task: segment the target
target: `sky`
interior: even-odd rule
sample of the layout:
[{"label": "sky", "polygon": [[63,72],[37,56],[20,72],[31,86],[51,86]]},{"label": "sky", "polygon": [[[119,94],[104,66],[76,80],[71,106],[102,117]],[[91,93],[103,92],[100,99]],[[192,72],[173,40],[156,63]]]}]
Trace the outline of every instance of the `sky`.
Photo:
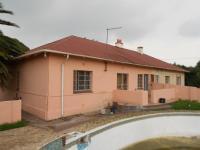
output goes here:
[{"label": "sky", "polygon": [[114,44],[117,38],[122,39],[125,48],[136,50],[138,46],[144,46],[144,53],[168,62],[173,63],[182,64],[188,66],[194,66],[200,58],[200,0],[1,0],[5,9],[14,11],[14,15],[1,14],[0,18],[14,22],[20,26],[20,28],[10,27],[0,25],[0,28],[4,34],[18,39],[28,46],[30,48],[34,48],[70,35],[74,35],[96,40],[102,42],[106,42],[106,28],[115,27],[121,26],[121,29],[109,31],[109,44],[115,45]]}]

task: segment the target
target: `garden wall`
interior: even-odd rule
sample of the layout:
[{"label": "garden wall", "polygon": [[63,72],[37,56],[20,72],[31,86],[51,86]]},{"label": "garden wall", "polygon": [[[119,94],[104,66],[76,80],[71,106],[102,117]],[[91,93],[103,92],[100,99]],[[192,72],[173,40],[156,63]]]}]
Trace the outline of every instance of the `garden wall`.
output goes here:
[{"label": "garden wall", "polygon": [[185,86],[170,85],[160,84],[152,84],[151,97],[151,102],[154,103],[158,103],[160,97],[161,98],[165,98],[166,100],[166,102],[171,102],[180,99],[184,99],[195,100],[200,101],[200,89],[195,87]]},{"label": "garden wall", "polygon": [[7,101],[0,101],[0,111],[1,109],[0,118],[0,124],[9,123],[13,123],[21,120],[21,100],[11,100]]},{"label": "garden wall", "polygon": [[115,90],[113,93],[113,101],[116,102],[124,104],[142,105],[148,105],[148,93],[147,91],[139,90],[133,91],[119,90]]},{"label": "garden wall", "polygon": [[174,101],[175,99],[175,94],[176,96],[175,89],[173,88],[169,88],[167,89],[153,90],[151,92],[151,103],[159,103],[159,99],[161,98],[165,98],[167,103],[170,102]]}]

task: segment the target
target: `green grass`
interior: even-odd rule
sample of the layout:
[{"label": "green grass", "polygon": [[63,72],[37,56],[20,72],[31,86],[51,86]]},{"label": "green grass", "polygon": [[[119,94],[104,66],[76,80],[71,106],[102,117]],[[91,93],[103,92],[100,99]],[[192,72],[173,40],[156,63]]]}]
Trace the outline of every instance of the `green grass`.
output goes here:
[{"label": "green grass", "polygon": [[0,125],[0,131],[2,131],[12,129],[26,126],[28,123],[27,121],[23,120],[21,121],[19,121],[15,123],[8,123]]},{"label": "green grass", "polygon": [[200,110],[200,103],[196,101],[186,100],[181,100],[181,99],[177,101],[176,102],[171,104],[172,108],[172,109],[179,110]]}]

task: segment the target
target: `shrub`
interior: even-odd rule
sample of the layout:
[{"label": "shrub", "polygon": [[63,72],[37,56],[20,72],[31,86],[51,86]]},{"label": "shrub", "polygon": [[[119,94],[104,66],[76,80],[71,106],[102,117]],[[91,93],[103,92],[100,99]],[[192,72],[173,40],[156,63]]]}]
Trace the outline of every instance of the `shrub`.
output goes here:
[{"label": "shrub", "polygon": [[21,120],[23,121],[19,121],[15,123],[8,123],[0,125],[0,131],[2,131],[12,129],[26,126],[28,123],[27,121]]},{"label": "shrub", "polygon": [[200,103],[196,101],[186,100],[181,100],[181,99],[177,101],[176,102],[171,104],[172,108],[176,110],[200,110]]}]

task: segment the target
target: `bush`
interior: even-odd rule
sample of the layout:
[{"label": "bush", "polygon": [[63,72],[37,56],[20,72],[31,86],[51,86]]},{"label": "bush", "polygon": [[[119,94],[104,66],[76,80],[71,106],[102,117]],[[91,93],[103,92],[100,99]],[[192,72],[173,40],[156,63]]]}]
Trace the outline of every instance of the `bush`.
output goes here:
[{"label": "bush", "polygon": [[200,103],[196,101],[186,100],[181,100],[181,99],[177,101],[176,102],[171,104],[172,108],[176,110],[200,110]]},{"label": "bush", "polygon": [[27,121],[21,120],[23,121],[19,121],[15,123],[8,123],[0,125],[0,131],[2,131],[12,129],[26,126],[28,123]]}]

